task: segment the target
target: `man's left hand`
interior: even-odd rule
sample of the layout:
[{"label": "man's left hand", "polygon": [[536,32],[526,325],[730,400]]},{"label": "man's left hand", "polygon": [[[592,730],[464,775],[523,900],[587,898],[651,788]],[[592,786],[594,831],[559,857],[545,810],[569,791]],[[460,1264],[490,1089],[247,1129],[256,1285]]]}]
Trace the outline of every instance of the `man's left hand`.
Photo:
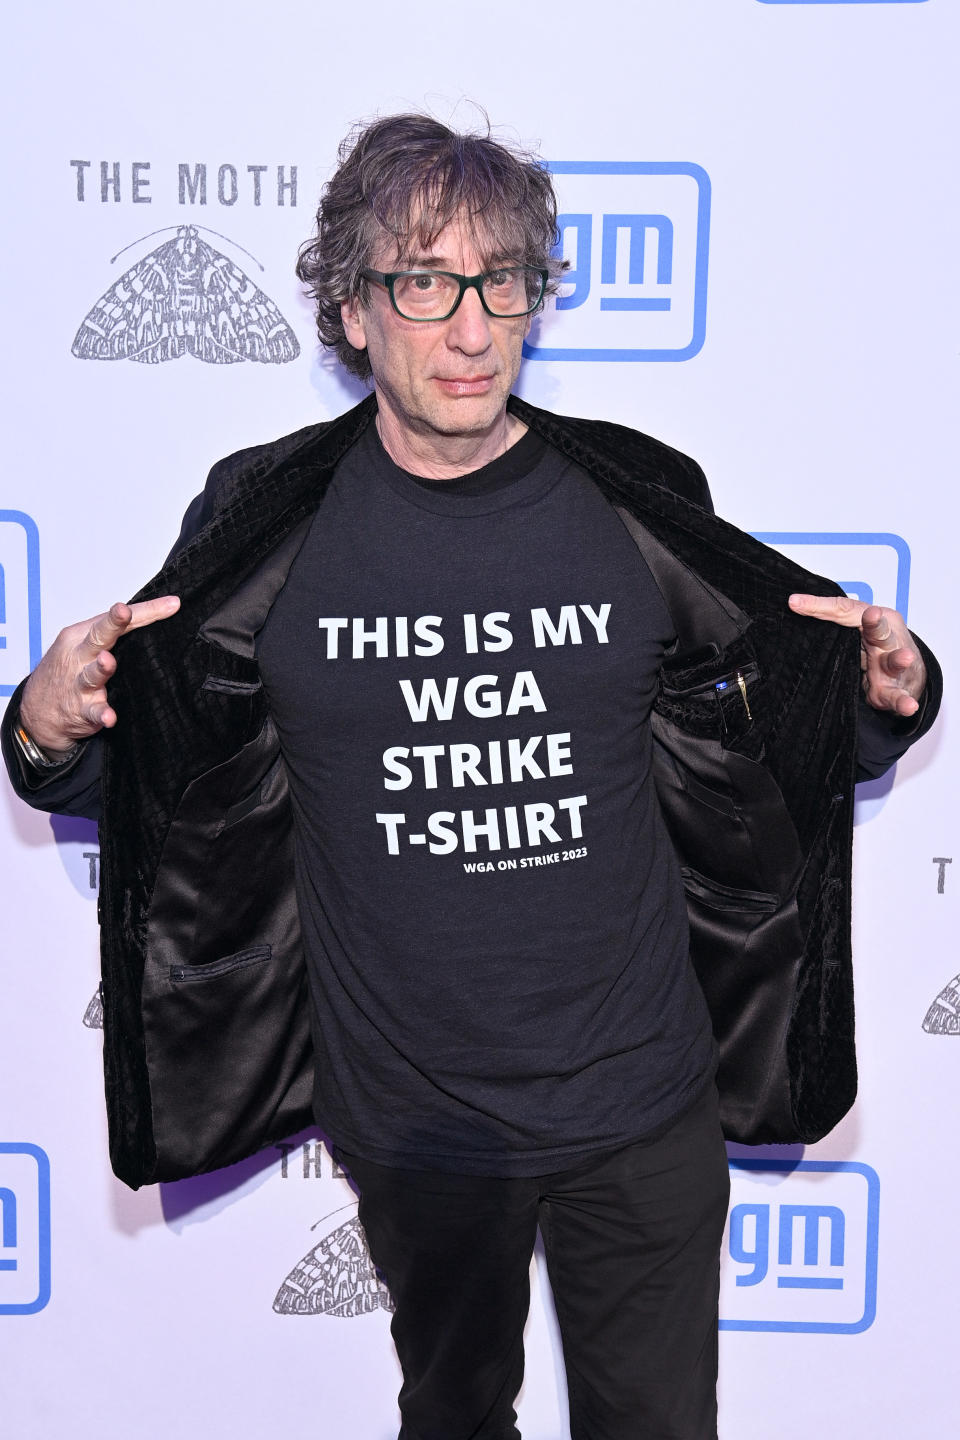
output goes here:
[{"label": "man's left hand", "polygon": [[861,664],[864,694],[869,704],[879,710],[889,710],[902,717],[915,715],[926,684],[926,668],[901,615],[895,610],[865,603],[848,597],[821,597],[805,594],[794,594],[789,597],[790,608],[796,613],[846,626],[859,628],[861,636]]}]

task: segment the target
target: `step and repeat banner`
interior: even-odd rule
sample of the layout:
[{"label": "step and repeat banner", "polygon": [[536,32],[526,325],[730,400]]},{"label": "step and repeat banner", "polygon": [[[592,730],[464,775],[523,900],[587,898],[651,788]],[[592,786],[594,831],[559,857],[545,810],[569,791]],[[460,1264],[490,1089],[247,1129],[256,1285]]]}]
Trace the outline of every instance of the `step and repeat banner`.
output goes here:
[{"label": "step and repeat banner", "polygon": [[[158,567],[211,463],[223,454],[340,413],[364,392],[319,351],[292,266],[342,137],[357,120],[415,108],[468,128],[485,108],[499,138],[537,144],[557,179],[568,284],[530,331],[520,393],[569,414],[605,417],[655,434],[704,464],[720,513],[863,599],[898,606],[943,658],[949,697],[939,728],[886,779],[861,788],[856,839],[855,933],[861,1094],[853,1113],[817,1147],[730,1148],[733,1195],[723,1251],[720,1433],[731,1440],[810,1436],[945,1437],[953,1433],[960,1050],[960,960],[954,940],[960,866],[949,691],[954,656],[956,280],[957,9],[946,0],[667,0],[525,8],[494,1],[473,12],[422,5],[224,7],[174,0],[162,7],[41,2],[7,17],[4,61],[4,472],[0,485],[0,692],[5,698],[61,627],[135,591]],[[92,824],[32,813],[6,790],[0,806],[4,957],[0,1022],[0,1417],[17,1440],[323,1435],[388,1440],[397,1430],[389,1296],[371,1272],[353,1194],[316,1133],[299,1135],[229,1172],[131,1193],[108,1171],[102,1099],[96,912],[99,848]],[[562,1364],[548,1286],[537,1255],[520,1417],[526,1440],[568,1437]]]}]

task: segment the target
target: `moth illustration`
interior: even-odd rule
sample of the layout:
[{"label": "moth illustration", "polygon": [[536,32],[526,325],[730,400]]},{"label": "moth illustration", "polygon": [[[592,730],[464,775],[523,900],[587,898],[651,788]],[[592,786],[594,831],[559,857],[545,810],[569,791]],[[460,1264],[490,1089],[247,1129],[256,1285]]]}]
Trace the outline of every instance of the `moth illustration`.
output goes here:
[{"label": "moth illustration", "polygon": [[119,277],[86,315],[75,336],[71,351],[76,358],[102,360],[127,359],[150,364],[176,359],[187,353],[209,364],[230,364],[248,360],[264,363],[285,363],[299,356],[298,340],[273,301],[231,260],[201,238],[195,225],[178,226],[176,236],[155,248]]},{"label": "moth illustration", "polygon": [[89,1029],[103,1029],[103,1005],[99,987],[87,1005],[83,1018],[83,1024]]},{"label": "moth illustration", "polygon": [[346,1318],[369,1313],[379,1308],[392,1312],[394,1307],[388,1291],[374,1267],[359,1218],[355,1215],[331,1231],[299,1261],[283,1282],[273,1302],[273,1310],[279,1314],[304,1315],[322,1314]]},{"label": "moth illustration", "polygon": [[960,974],[951,979],[930,1005],[923,1022],[922,1028],[928,1033],[946,1035],[960,1035]]}]

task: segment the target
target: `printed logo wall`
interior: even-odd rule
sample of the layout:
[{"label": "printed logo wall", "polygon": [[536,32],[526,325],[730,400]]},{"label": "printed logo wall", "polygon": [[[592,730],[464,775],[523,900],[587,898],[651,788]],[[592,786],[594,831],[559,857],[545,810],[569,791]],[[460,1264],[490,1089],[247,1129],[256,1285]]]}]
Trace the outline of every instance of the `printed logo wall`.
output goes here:
[{"label": "printed logo wall", "polygon": [[50,1204],[50,1172],[48,1156],[36,1145],[0,1142],[0,1314],[32,1314],[47,1306],[51,1291]]},{"label": "printed logo wall", "polygon": [[[392,1431],[393,1375],[370,1374],[389,1351],[389,1295],[370,1260],[352,1192],[316,1139],[282,1145],[261,1190],[224,1175],[222,1200],[204,1210],[203,1185],[128,1193],[108,1180],[97,1089],[102,1008],[91,965],[100,855],[94,826],[85,821],[19,816],[10,831],[33,916],[62,914],[58,959],[85,960],[45,1040],[78,1067],[51,1077],[50,1105],[64,1132],[5,1122],[0,1152],[0,1313],[18,1353],[4,1412],[12,1434],[46,1440],[46,1428],[118,1440],[115,1416],[136,1407],[143,1440],[164,1440],[187,1406],[198,1435],[219,1436],[237,1417],[259,1434],[275,1423],[277,1398],[313,1376],[308,1411],[324,1429],[384,1440]],[[525,350],[530,398],[569,413],[605,413],[608,396],[626,413],[642,386],[650,430],[683,447],[686,417],[721,444],[728,404],[744,401],[737,369],[752,357],[717,345],[722,304],[729,306],[729,251],[769,221],[767,190],[784,189],[809,208],[803,166],[848,139],[839,100],[828,113],[837,133],[821,137],[813,105],[794,144],[797,111],[765,103],[761,125],[752,89],[737,112],[729,82],[760,43],[774,67],[810,68],[794,37],[809,29],[824,55],[845,26],[856,27],[899,74],[900,30],[932,22],[940,8],[919,0],[757,0],[754,5],[704,7],[702,23],[716,62],[701,71],[669,5],[616,19],[622,48],[655,53],[675,86],[658,119],[640,103],[614,128],[604,84],[582,66],[583,145],[573,142],[556,72],[524,78],[533,103],[524,111],[519,89],[488,99],[480,66],[473,89],[492,114],[568,158],[552,164],[560,198],[560,250],[571,266],[560,302],[534,322]],[[316,85],[291,48],[282,79],[262,67],[263,151],[183,139],[163,60],[141,45],[142,84],[163,141],[143,149],[111,112],[63,116],[77,134],[115,137],[67,151],[57,130],[46,172],[60,209],[25,214],[29,232],[85,240],[57,303],[64,320],[54,359],[64,369],[38,386],[35,431],[55,384],[99,405],[100,430],[152,416],[129,450],[167,447],[162,427],[173,424],[186,467],[173,483],[189,498],[187,472],[224,452],[207,449],[211,410],[240,414],[256,384],[254,441],[314,419],[318,391],[330,415],[345,407],[344,392],[318,373],[289,274],[296,240],[307,233],[316,186],[291,159],[286,100]],[[905,1413],[891,1396],[889,1428],[863,1416],[885,1365],[913,1376],[950,1355],[951,1304],[928,1279],[937,1267],[917,1260],[916,1205],[937,1203],[913,1134],[892,1134],[873,1094],[864,1092],[860,1122],[814,1153],[842,1159],[735,1160],[722,1267],[723,1432],[757,1440],[794,1440],[813,1432],[826,1405],[849,1435],[937,1434],[951,1423],[947,1401],[919,1380]],[[908,610],[913,557],[915,624],[925,635],[931,619],[918,587],[943,522],[925,518],[928,481],[910,478],[918,508],[823,511],[791,496],[780,517],[757,485],[759,538],[858,597]],[[8,487],[0,517],[0,694],[8,695],[41,652],[41,598],[48,622],[73,579],[53,574],[59,494],[52,480],[38,495]],[[864,958],[892,979],[885,1020],[920,1059],[909,1077],[925,1116],[944,1121],[960,1027],[960,981],[945,932],[914,1008],[902,1005],[903,968],[893,948]],[[561,1440],[567,1433],[562,1394],[553,1414],[560,1343],[552,1329],[548,1347],[531,1346],[520,1427],[528,1440]],[[896,787],[897,829],[921,856],[932,904],[945,911],[952,894],[951,840],[912,806],[913,784]],[[396,42],[367,89],[330,98],[329,134],[298,153],[325,170],[351,118],[374,110],[408,56]],[[150,1408],[134,1393],[142,1355],[163,1353],[172,1324],[207,1324],[196,1369],[178,1352],[178,1385],[154,1387]],[[71,1174],[70,1223],[85,1243],[68,1249],[62,1216],[51,1284],[51,1177],[46,1153],[19,1136],[41,1137],[59,1175]],[[188,120],[196,135],[246,133],[239,104],[222,89]],[[411,783],[379,840],[406,849],[428,829],[406,804],[418,789]],[[791,385],[827,361],[786,335],[770,358],[789,366]],[[874,105],[866,66],[848,69],[851,134]],[[929,1329],[915,1342],[899,1301],[915,1275]],[[139,522],[132,508],[106,525],[110,544],[126,545]],[[28,981],[12,971],[6,1023],[18,1025]],[[848,276],[862,259],[838,227],[835,262]],[[227,75],[245,63],[225,32],[215,42]],[[773,420],[747,394],[746,420],[767,439]],[[577,155],[686,155],[687,159],[582,161]],[[269,407],[284,385],[292,421],[274,425]],[[865,885],[861,903],[885,901],[888,874]],[[903,98],[915,116],[922,87],[903,72]],[[84,1372],[89,1417],[63,1375]],[[75,1316],[94,1303],[104,1320],[88,1334]],[[116,7],[115,21],[138,39],[141,19]],[[435,83],[411,71],[411,105]],[[40,330],[38,286],[22,334]],[[883,1274],[878,1266],[881,1176],[884,1194]],[[205,20],[198,10],[190,46],[200,54]],[[816,1386],[793,1384],[815,1355]],[[609,28],[597,23],[597,44],[610,61]],[[743,150],[728,142],[737,124],[751,137]],[[110,1374],[99,1364],[104,1343],[118,1359]],[[48,1414],[37,1416],[37,1387],[49,1391]],[[759,7],[811,7],[771,17]],[[949,1225],[930,1223],[938,1249]],[[904,118],[904,143],[922,140]]]},{"label": "printed logo wall", "polygon": [[42,651],[40,597],[40,543],[37,525],[30,516],[19,510],[0,510],[0,696],[10,696],[22,678],[38,661]]},{"label": "printed logo wall", "polygon": [[731,1163],[731,1201],[726,1230],[726,1257],[721,1295],[721,1329],[859,1334],[874,1322],[876,1306],[879,1205],[879,1178],[869,1166],[850,1162],[781,1162],[759,1159]]},{"label": "printed logo wall", "polygon": [[755,531],[755,538],[771,546],[809,571],[833,579],[850,596],[865,603],[894,607],[907,619],[911,560],[909,546],[900,536],[888,533],[771,532]]},{"label": "printed logo wall", "polygon": [[549,168],[556,178],[559,201],[560,255],[571,264],[555,307],[535,323],[523,353],[531,360],[549,361],[682,361],[699,353],[705,338],[711,183],[705,171],[695,164],[654,162],[551,162]]},{"label": "printed logo wall", "polygon": [[125,359],[154,364],[190,355],[206,363],[220,365],[249,361],[278,364],[297,359],[300,343],[274,301],[250,278],[239,262],[212,245],[213,238],[244,255],[244,262],[263,272],[264,265],[240,245],[217,230],[192,222],[208,205],[231,209],[242,198],[257,209],[275,199],[276,207],[297,206],[298,166],[223,163],[215,170],[204,162],[178,163],[174,193],[172,166],[164,166],[156,175],[151,161],[133,161],[128,169],[117,160],[70,160],[76,176],[76,201],[83,205],[154,204],[154,189],[167,210],[190,211],[192,223],[166,226],[135,239],[109,259],[112,267],[124,253],[163,233],[173,235],[142,256],[107,287],[80,323],[71,350],[76,358],[106,361]]},{"label": "printed logo wall", "polygon": [[[273,1309],[277,1314],[297,1316],[328,1315],[340,1318],[352,1318],[381,1309],[389,1312],[394,1309],[389,1292],[372,1263],[364,1232],[356,1213],[356,1199],[346,1205],[340,1205],[317,1221],[313,1228],[320,1231],[320,1238],[294,1266],[284,1278],[273,1301]],[[281,1176],[286,1180],[299,1170],[304,1180],[321,1178],[329,1165],[331,1181],[343,1181],[344,1171],[332,1160],[320,1142],[307,1140],[299,1148],[300,1166],[293,1159],[294,1145],[281,1145]]]}]

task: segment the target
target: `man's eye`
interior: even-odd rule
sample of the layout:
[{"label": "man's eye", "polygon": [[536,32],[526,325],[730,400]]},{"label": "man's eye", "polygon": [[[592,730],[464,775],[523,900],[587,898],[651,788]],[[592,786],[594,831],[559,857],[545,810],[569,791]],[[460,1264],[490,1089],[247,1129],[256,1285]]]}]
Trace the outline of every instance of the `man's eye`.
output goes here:
[{"label": "man's eye", "polygon": [[432,290],[439,288],[439,277],[428,273],[420,273],[412,276],[408,277],[408,283],[411,283],[413,288],[422,293],[428,293]]},{"label": "man's eye", "polygon": [[514,274],[511,270],[505,269],[500,269],[489,272],[485,277],[485,282],[489,288],[501,288],[508,287],[514,282]]}]

